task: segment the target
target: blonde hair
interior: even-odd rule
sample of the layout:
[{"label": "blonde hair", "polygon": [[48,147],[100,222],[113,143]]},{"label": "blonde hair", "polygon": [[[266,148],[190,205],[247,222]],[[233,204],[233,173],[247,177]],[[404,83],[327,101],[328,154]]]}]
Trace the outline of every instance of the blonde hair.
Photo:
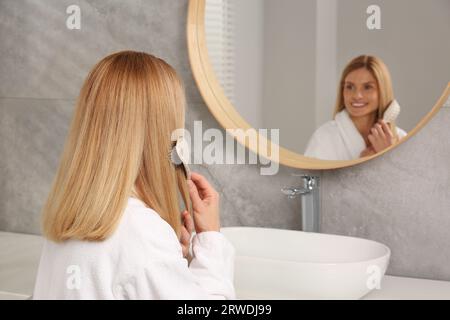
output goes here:
[{"label": "blonde hair", "polygon": [[[341,76],[339,84],[335,108],[333,118],[335,118],[336,114],[345,109],[343,93],[345,82],[345,80],[349,73],[362,68],[368,70],[376,80],[378,88],[378,93],[379,103],[377,115],[375,122],[383,117],[385,111],[390,104],[394,99],[394,98],[391,76],[387,67],[381,59],[377,57],[368,55],[361,55],[350,61],[344,69]],[[390,127],[395,137],[397,137],[396,126],[394,121],[390,123]]]},{"label": "blonde hair", "polygon": [[181,220],[178,195],[181,195],[185,207],[190,211],[189,195],[183,169],[172,165],[167,155],[172,145],[171,134],[174,130],[184,127],[185,101],[184,90],[180,79],[173,68],[161,59],[142,52],[123,51],[109,55],[96,64],[89,74],[83,85],[76,104],[76,108],[57,173],[47,200],[43,208],[43,232],[46,237],[54,241],[73,239],[96,241],[104,240],[114,232],[126,206],[128,198],[133,194],[154,210],[166,221],[170,224],[179,237],[181,229]]}]

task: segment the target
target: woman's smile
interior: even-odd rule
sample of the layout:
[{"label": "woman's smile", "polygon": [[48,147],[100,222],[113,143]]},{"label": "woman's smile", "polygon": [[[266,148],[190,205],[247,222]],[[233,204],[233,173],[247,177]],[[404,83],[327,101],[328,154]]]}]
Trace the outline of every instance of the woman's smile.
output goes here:
[{"label": "woman's smile", "polygon": [[352,107],[357,108],[362,108],[366,106],[367,104],[368,103],[354,102],[351,104]]}]

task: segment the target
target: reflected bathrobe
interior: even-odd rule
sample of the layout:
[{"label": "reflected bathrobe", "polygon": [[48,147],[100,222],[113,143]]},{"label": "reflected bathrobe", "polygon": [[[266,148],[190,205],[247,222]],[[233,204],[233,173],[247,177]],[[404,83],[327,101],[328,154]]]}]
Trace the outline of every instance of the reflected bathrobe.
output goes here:
[{"label": "reflected bathrobe", "polygon": [[[346,109],[344,109],[337,114],[334,120],[326,122],[315,131],[308,143],[304,155],[308,157],[316,158],[324,160],[350,160],[359,158],[362,151],[366,149],[366,145],[364,139],[355,126]],[[397,132],[399,139],[405,137],[407,133],[403,130],[397,127]]]},{"label": "reflected bathrobe", "polygon": [[43,249],[32,299],[236,299],[233,283],[234,249],[230,242],[219,232],[212,231],[195,234],[192,240],[192,250],[193,258],[190,264],[182,255],[182,248],[172,227],[155,212],[138,199],[130,197],[118,227],[111,237],[101,242],[93,242],[73,240],[57,243],[46,240]]}]

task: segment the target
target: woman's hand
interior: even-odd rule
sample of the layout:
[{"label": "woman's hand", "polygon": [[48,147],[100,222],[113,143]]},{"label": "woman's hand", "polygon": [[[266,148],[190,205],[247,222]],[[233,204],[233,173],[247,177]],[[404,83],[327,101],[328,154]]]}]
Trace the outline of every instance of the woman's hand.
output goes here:
[{"label": "woman's hand", "polygon": [[191,200],[194,214],[195,228],[196,232],[199,233],[209,231],[220,231],[219,202],[219,194],[215,191],[204,177],[198,173],[192,172],[191,175],[191,180],[188,180],[189,190]]},{"label": "woman's hand", "polygon": [[391,130],[387,124],[383,120],[379,120],[372,128],[368,137],[368,138],[375,153],[377,153],[393,145],[396,141],[394,136]]},{"label": "woman's hand", "polygon": [[181,229],[180,243],[182,247],[183,257],[188,258],[191,241],[191,235],[194,230],[194,223],[192,218],[189,212],[185,210],[182,214],[183,216],[183,225]]}]

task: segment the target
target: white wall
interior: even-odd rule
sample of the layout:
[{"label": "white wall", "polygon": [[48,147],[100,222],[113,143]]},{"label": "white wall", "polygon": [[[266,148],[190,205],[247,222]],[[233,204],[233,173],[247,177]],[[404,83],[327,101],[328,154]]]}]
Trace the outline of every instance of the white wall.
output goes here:
[{"label": "white wall", "polygon": [[316,23],[316,0],[266,0],[264,8],[264,80],[263,107],[264,111],[263,120],[265,128],[280,128],[280,144],[285,147],[302,153],[309,139],[315,128],[315,88],[316,33],[315,29]]},{"label": "white wall", "polygon": [[315,120],[316,128],[331,119],[334,109],[339,78],[337,67],[337,14],[338,0],[317,0],[316,23],[316,72],[315,95]]},{"label": "white wall", "polygon": [[263,39],[263,0],[230,0],[234,3],[235,13],[234,19],[236,24],[235,41],[236,46],[235,49],[236,58],[235,69],[235,92],[236,108],[246,121],[256,128],[261,128],[263,125],[262,103],[263,95],[262,91],[263,81],[263,58],[264,54]]}]

